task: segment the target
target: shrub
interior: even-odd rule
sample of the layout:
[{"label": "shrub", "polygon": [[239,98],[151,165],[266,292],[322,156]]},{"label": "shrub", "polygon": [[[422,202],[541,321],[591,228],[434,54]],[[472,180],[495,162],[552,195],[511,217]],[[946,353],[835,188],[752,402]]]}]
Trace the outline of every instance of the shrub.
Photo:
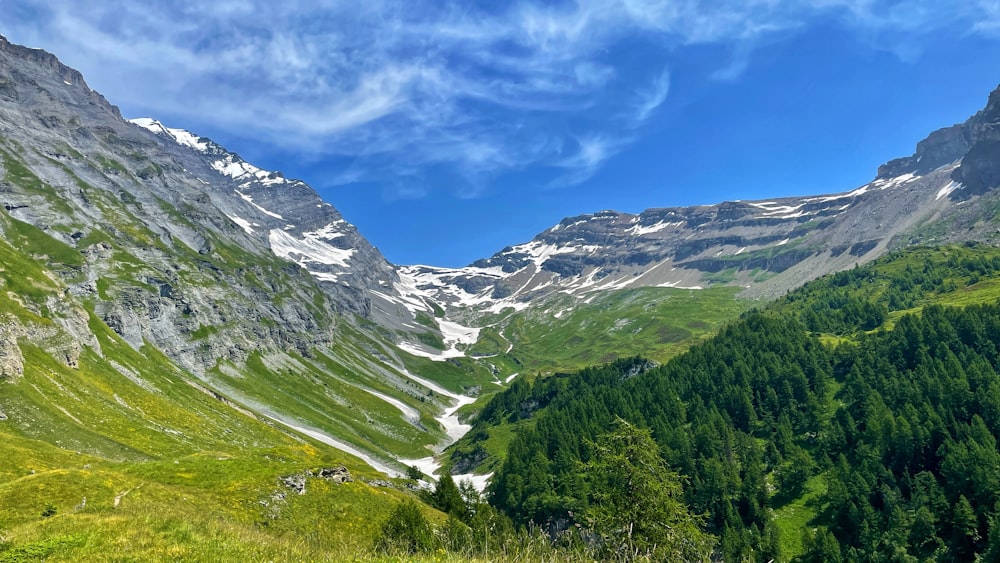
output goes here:
[{"label": "shrub", "polygon": [[408,500],[399,504],[393,512],[382,525],[380,533],[375,542],[375,550],[384,553],[390,553],[401,552],[410,554],[433,551],[437,546],[437,540],[430,524],[424,516],[415,502]]}]

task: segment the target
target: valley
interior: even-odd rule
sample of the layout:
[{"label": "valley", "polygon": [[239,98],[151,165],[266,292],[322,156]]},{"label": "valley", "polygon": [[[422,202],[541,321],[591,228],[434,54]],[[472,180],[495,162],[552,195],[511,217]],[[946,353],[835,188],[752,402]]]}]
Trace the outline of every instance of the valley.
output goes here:
[{"label": "valley", "polygon": [[[690,528],[695,558],[764,561],[829,556],[863,559],[899,552],[915,558],[996,554],[995,470],[960,478],[963,468],[993,467],[996,439],[998,253],[1000,90],[968,122],[931,133],[909,156],[883,164],[872,182],[840,193],[622,213],[608,210],[564,219],[536,236],[461,268],[392,264],[307,183],[255,166],[207,138],[148,118],[128,119],[53,55],[0,40],[0,437],[0,560],[344,560],[406,556],[377,549],[395,517],[426,523],[439,551],[451,560],[586,560],[609,558],[608,543],[585,539],[609,531],[594,523],[611,488],[579,468],[599,462],[597,446],[626,436],[657,450],[680,506],[671,515]],[[936,497],[918,497],[917,480]],[[581,537],[559,534],[592,525]],[[490,538],[507,547],[489,552]]]}]

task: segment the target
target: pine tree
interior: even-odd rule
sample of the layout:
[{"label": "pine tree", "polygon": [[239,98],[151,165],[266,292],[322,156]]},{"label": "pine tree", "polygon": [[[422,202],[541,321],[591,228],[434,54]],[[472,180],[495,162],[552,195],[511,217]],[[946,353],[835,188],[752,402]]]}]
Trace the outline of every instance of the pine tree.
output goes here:
[{"label": "pine tree", "polygon": [[708,561],[715,539],[702,530],[703,518],[691,514],[684,503],[681,478],[667,467],[660,456],[659,448],[648,430],[638,428],[619,418],[615,422],[612,431],[600,436],[593,445],[593,457],[585,466],[591,486],[591,506],[585,513],[602,544],[603,555],[622,560],[643,557],[659,560]]},{"label": "pine tree", "polygon": [[459,489],[450,474],[445,472],[439,479],[431,496],[433,506],[443,512],[462,520],[466,519],[467,515],[467,509],[465,501]]}]

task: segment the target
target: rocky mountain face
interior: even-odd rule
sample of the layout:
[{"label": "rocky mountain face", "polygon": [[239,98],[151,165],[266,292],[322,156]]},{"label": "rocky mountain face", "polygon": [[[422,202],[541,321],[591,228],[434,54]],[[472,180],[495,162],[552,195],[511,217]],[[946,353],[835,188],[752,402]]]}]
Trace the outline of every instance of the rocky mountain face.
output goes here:
[{"label": "rocky mountain face", "polygon": [[[0,287],[0,376],[10,382],[38,377],[51,357],[63,368],[95,370],[127,379],[143,393],[155,393],[143,376],[153,364],[246,416],[274,421],[392,471],[390,463],[400,456],[417,457],[449,436],[434,417],[454,401],[472,401],[460,392],[475,385],[474,367],[447,365],[421,371],[395,343],[417,332],[441,339],[435,322],[414,323],[413,305],[405,308],[398,272],[340,213],[303,182],[255,167],[212,141],[149,119],[124,120],[117,108],[88,87],[82,76],[46,52],[14,45],[0,37]],[[31,435],[41,424],[16,412],[48,412],[58,396],[19,402],[0,394],[0,408],[11,426]],[[52,416],[78,428],[83,414],[70,408]],[[455,383],[445,388],[433,381],[442,372]],[[102,444],[125,440],[117,435],[93,439]]]},{"label": "rocky mountain face", "polygon": [[[51,54],[0,41],[0,132],[6,177],[0,192],[8,216],[35,226],[63,244],[79,250],[87,259],[83,266],[66,279],[70,293],[82,297],[99,295],[95,308],[103,320],[137,348],[146,340],[201,370],[221,358],[242,359],[253,349],[304,349],[333,341],[329,320],[334,312],[372,316],[370,290],[377,287],[389,292],[398,279],[393,267],[333,208],[304,183],[253,166],[209,140],[145,119],[128,122],[99,94],[89,89],[79,73],[64,66]],[[192,346],[189,336],[201,327],[228,326],[223,338]],[[119,266],[126,258],[136,261],[127,271]],[[299,298],[276,300],[271,296],[284,293]],[[243,252],[258,260],[242,260]],[[313,294],[318,286],[323,298]]]},{"label": "rocky mountain face", "polygon": [[997,237],[994,215],[999,196],[991,190],[1000,184],[1000,88],[989,96],[987,107],[962,124],[935,131],[918,144],[914,155],[885,163],[873,181],[846,193],[756,201],[735,201],[703,206],[651,209],[637,215],[608,211],[565,219],[526,243],[512,246],[462,269],[449,269],[420,266],[403,268],[400,274],[414,291],[465,311],[498,312],[508,308],[523,309],[557,292],[587,299],[597,291],[646,286],[699,288],[715,284],[743,285],[745,297],[773,297],[818,276],[865,262],[899,246],[965,240],[994,241]]}]

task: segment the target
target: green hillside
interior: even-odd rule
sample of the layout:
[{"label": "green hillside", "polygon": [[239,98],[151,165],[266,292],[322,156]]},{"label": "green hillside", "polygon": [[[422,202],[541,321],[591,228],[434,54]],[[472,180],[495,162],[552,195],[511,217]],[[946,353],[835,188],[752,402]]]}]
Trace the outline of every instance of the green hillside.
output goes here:
[{"label": "green hillside", "polygon": [[639,360],[623,360],[566,377],[550,377],[510,388],[488,404],[469,436],[486,438],[493,423],[517,427],[491,487],[493,503],[518,522],[559,529],[567,518],[583,526],[605,496],[581,469],[594,455],[593,445],[617,417],[651,429],[668,465],[684,477],[684,500],[692,512],[706,514],[705,529],[716,537],[723,560],[945,560],[995,556],[993,524],[1000,476],[995,470],[1000,398],[1000,307],[994,304],[1000,251],[991,247],[965,246],[903,251],[866,266],[818,280],[761,311],[752,312],[723,329],[719,335],[656,369]]}]

